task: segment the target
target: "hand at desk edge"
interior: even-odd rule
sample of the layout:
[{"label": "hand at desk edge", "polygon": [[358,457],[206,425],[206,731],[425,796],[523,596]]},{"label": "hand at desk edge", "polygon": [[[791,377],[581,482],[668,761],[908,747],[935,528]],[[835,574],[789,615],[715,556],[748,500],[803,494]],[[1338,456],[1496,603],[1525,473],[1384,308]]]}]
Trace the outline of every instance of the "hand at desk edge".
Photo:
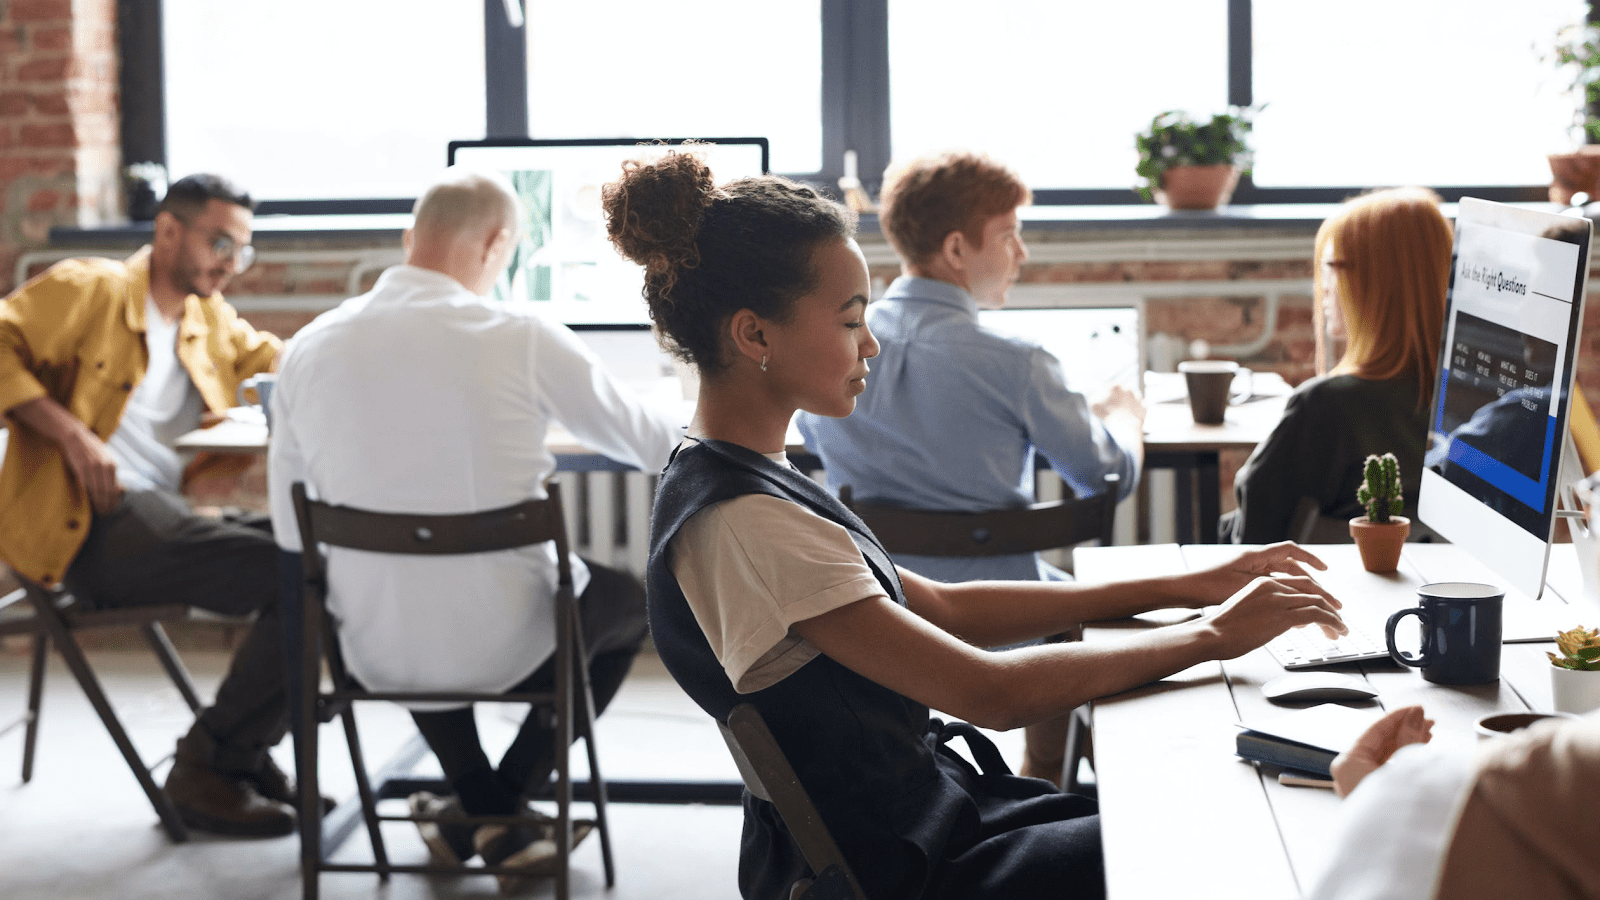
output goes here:
[{"label": "hand at desk edge", "polygon": [[1335,792],[1341,797],[1349,796],[1366,776],[1383,765],[1400,749],[1411,744],[1426,743],[1431,740],[1434,721],[1427,718],[1421,706],[1413,705],[1392,710],[1367,728],[1351,748],[1338,755],[1331,764]]}]

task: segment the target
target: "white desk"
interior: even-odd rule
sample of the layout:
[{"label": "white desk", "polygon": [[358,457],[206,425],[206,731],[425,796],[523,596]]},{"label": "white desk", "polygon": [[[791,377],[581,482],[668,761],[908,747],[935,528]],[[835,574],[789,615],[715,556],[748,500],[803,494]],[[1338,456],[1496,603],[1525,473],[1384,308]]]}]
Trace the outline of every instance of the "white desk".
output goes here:
[{"label": "white desk", "polygon": [[[1284,672],[1265,650],[1259,649],[1235,660],[1201,664],[1157,683],[1093,703],[1094,742],[1109,895],[1114,900],[1159,897],[1292,899],[1300,896],[1308,878],[1325,864],[1325,838],[1339,813],[1339,800],[1331,791],[1278,785],[1275,768],[1258,768],[1234,756],[1235,723],[1280,714],[1286,710],[1263,699],[1259,686]],[[1484,686],[1448,687],[1428,683],[1414,670],[1386,661],[1345,664],[1337,669],[1362,676],[1381,693],[1376,702],[1386,710],[1419,702],[1436,722],[1434,741],[1473,742],[1473,721],[1488,712],[1551,708],[1546,650],[1552,644],[1504,644],[1501,680]],[[1312,547],[1331,567],[1320,579],[1344,602],[1398,608],[1414,606],[1414,587],[1432,580],[1471,580],[1482,569],[1453,545],[1408,544],[1399,574],[1383,577],[1362,571],[1353,546]],[[1224,547],[1162,545],[1081,549],[1074,554],[1080,580],[1106,581],[1138,575],[1177,572],[1223,560],[1237,550]],[[1193,614],[1176,611],[1086,627],[1085,641],[1102,640]],[[1564,562],[1552,569],[1552,603],[1576,590],[1575,567]],[[1570,557],[1570,544],[1557,549]]]}]

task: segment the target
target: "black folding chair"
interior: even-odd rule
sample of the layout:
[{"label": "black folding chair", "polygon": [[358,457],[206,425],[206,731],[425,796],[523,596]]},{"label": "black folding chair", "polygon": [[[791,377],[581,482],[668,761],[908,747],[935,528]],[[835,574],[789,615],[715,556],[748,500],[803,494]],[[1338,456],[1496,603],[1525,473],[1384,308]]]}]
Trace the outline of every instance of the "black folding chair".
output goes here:
[{"label": "black folding chair", "polygon": [[31,781],[40,721],[47,652],[52,643],[75,678],[146,795],[170,838],[177,843],[187,840],[187,830],[170,799],[156,782],[152,771],[171,759],[171,754],[149,765],[142,759],[110,703],[75,634],[88,629],[122,626],[137,627],[190,709],[198,713],[201,705],[194,683],[160,623],[190,618],[190,609],[180,604],[101,610],[88,609],[69,592],[47,588],[19,577],[22,586],[0,600],[0,635],[26,634],[33,637],[27,711],[0,732],[24,726],[23,782]]},{"label": "black folding chair", "polygon": [[[553,710],[556,722],[555,779],[557,867],[556,897],[566,900],[570,895],[569,870],[573,841],[571,805],[574,796],[568,756],[575,734],[584,738],[589,762],[589,798],[594,805],[607,887],[616,883],[606,810],[607,794],[599,767],[594,738],[594,708],[568,556],[568,544],[558,485],[549,484],[549,498],[484,512],[442,515],[377,512],[333,505],[310,499],[302,482],[292,489],[303,548],[303,586],[297,673],[299,694],[296,730],[297,766],[301,781],[301,855],[304,898],[315,900],[320,872],[371,872],[386,881],[393,872],[428,874],[463,873],[518,875],[526,873],[506,866],[401,865],[389,862],[379,825],[383,821],[421,821],[417,816],[378,815],[375,792],[361,750],[351,704],[362,701],[472,703],[525,703]],[[559,573],[556,600],[556,686],[548,693],[423,692],[369,691],[354,681],[345,668],[333,619],[326,610],[326,564],[319,547],[328,546],[391,554],[473,554],[510,549],[554,541]],[[375,862],[369,864],[333,863],[325,853],[316,761],[318,726],[338,716],[343,725]],[[526,824],[526,819],[504,816],[461,817],[455,822]],[[321,689],[321,665],[326,660],[332,689]]]},{"label": "black folding chair", "polygon": [[864,896],[852,870],[757,708],[745,702],[734,707],[719,726],[747,789],[757,798],[773,804],[814,874],[811,879],[803,879],[791,887],[790,900],[864,900]]}]

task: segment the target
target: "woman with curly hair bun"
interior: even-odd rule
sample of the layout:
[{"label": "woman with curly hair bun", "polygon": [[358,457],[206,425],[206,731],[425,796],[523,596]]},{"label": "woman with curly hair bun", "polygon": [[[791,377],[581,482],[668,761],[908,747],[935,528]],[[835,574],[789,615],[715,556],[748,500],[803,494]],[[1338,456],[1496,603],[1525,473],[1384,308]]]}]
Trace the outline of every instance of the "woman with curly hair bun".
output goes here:
[{"label": "woman with curly hair bun", "polygon": [[[770,176],[717,185],[693,153],[671,153],[653,163],[632,162],[604,192],[609,234],[623,254],[646,267],[645,297],[664,344],[701,373],[697,411],[687,437],[662,475],[654,513],[648,575],[648,602],[654,645],[673,676],[702,708],[720,720],[741,701],[758,707],[869,898],[970,898],[1097,897],[1105,890],[1095,801],[1062,792],[1045,780],[1011,776],[991,743],[967,722],[1001,731],[1062,714],[1091,699],[1145,684],[1203,661],[1237,656],[1298,625],[1316,623],[1333,635],[1344,631],[1333,601],[1303,572],[1322,563],[1292,543],[1247,552],[1229,564],[1181,576],[1132,580],[1114,585],[1032,582],[937,583],[896,567],[866,527],[830,494],[788,464],[784,451],[788,426],[797,409],[834,417],[850,415],[878,348],[864,320],[869,278],[849,212],[805,186]],[[773,807],[746,794],[739,885],[745,898],[783,898],[810,871]],[[997,652],[986,649],[1062,632],[1084,621],[1122,617],[1161,608],[1219,605],[1217,614],[1108,643],[1050,644]],[[981,767],[974,767],[946,745],[962,737]],[[967,720],[946,724],[928,715],[930,706]]]}]

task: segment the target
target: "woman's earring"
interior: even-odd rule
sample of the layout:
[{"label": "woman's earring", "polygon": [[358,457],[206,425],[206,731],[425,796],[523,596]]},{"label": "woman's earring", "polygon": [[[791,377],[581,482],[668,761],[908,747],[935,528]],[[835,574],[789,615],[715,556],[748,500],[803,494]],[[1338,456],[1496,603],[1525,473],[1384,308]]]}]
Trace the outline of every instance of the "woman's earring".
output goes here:
[{"label": "woman's earring", "polygon": [[760,366],[760,371],[764,372],[768,372],[768,362],[767,364],[768,357],[764,354],[761,361]]}]

